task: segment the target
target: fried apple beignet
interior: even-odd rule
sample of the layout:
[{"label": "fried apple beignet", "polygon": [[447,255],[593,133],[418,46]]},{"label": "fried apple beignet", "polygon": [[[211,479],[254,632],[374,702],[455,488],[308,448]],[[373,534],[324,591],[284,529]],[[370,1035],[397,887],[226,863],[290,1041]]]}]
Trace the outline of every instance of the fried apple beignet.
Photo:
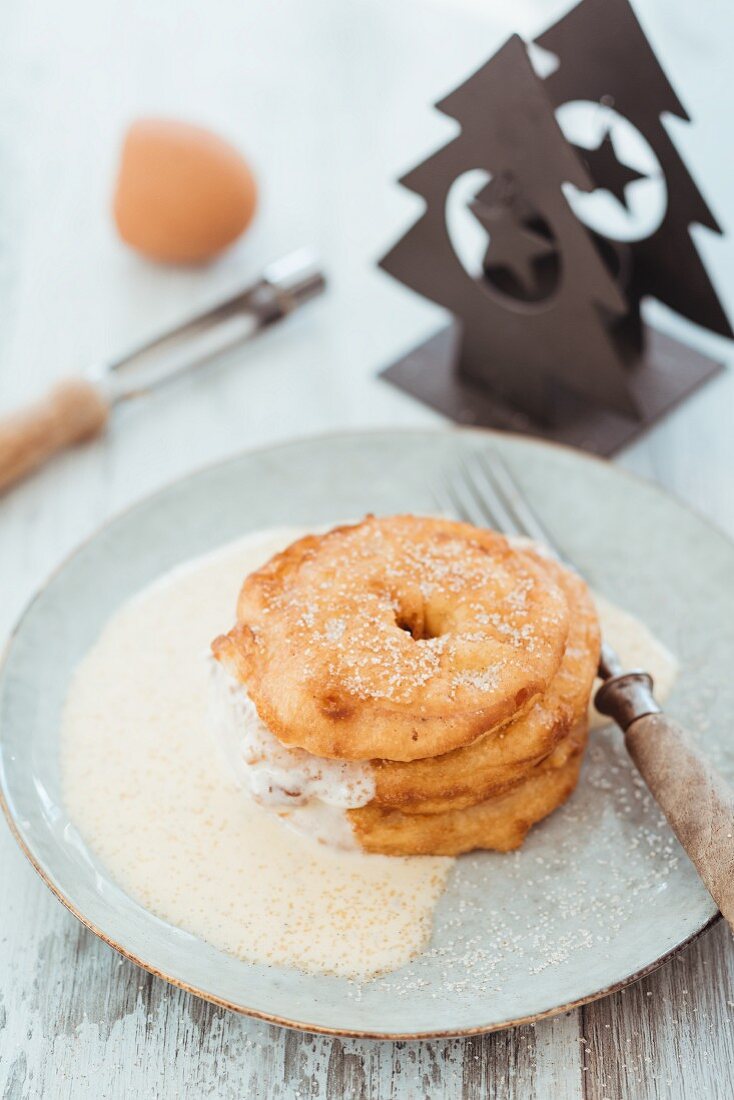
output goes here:
[{"label": "fried apple beignet", "polygon": [[320,756],[354,760],[383,759],[407,761],[445,753],[468,744],[519,715],[547,691],[563,659],[569,627],[568,600],[541,558],[511,546],[502,535],[451,520],[397,515],[364,521],[298,540],[245,580],[239,596],[236,627],[213,643],[214,654],[245,685],[263,721],[279,740]]}]

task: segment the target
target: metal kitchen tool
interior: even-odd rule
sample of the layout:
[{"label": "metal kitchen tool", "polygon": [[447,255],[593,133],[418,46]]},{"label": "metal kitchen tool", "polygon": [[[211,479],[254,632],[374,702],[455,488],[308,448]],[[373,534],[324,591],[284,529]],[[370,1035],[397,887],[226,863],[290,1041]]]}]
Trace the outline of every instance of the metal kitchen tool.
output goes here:
[{"label": "metal kitchen tool", "polygon": [[102,433],[111,409],[119,402],[145,393],[249,339],[322,292],[326,282],[314,255],[302,249],[268,266],[259,280],[226,300],[118,358],[97,365],[81,377],[61,381],[39,402],[0,421],[0,492],[46,462],[57,452]]}]

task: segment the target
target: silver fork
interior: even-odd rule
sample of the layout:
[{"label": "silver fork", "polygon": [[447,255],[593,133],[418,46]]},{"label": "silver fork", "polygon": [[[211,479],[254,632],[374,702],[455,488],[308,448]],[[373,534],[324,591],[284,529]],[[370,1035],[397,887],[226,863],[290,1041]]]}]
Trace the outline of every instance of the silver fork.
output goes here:
[{"label": "silver fork", "polygon": [[[684,729],[662,712],[654,697],[652,677],[642,670],[624,671],[616,652],[603,642],[598,673],[603,682],[594,699],[597,709],[614,720],[622,729],[629,754],[729,925],[734,929],[734,792],[699,752]],[[432,494],[441,509],[477,526],[490,527],[510,535],[527,537],[541,543],[561,561],[565,560],[502,457],[490,450],[473,450],[454,469],[446,474]]]},{"label": "silver fork", "polygon": [[[454,475],[445,479],[442,491],[434,491],[438,504],[460,518],[477,526],[488,526],[509,535],[532,539],[545,547],[559,561],[564,562],[565,557],[544,525],[523,494],[506,464],[499,455],[478,451],[456,468]],[[624,670],[618,655],[608,643],[603,642],[599,661],[599,677],[605,681],[622,674]],[[646,697],[638,701],[649,708],[646,713],[659,713],[660,709],[652,694],[652,679],[647,672],[637,671],[627,674],[635,677],[635,688]],[[572,568],[577,569],[571,562],[565,561]]]}]

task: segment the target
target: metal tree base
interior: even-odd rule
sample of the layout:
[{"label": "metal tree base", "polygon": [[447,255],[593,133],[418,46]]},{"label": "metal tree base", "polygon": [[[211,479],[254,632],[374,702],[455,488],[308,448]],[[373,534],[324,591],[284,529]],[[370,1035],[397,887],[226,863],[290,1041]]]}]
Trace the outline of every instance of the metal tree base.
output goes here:
[{"label": "metal tree base", "polygon": [[642,411],[638,419],[627,418],[558,388],[551,392],[548,422],[540,424],[507,403],[498,395],[461,376],[456,367],[460,342],[459,328],[451,323],[380,373],[387,381],[460,424],[514,431],[573,446],[604,456],[612,455],[634,440],[704,383],[719,373],[724,365],[651,327],[645,325],[646,353],[632,373],[634,391]]}]

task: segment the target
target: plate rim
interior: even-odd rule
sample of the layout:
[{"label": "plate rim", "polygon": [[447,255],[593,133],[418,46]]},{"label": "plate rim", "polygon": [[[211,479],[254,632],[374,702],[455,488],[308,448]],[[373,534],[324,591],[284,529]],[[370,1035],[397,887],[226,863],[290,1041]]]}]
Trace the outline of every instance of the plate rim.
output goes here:
[{"label": "plate rim", "polygon": [[[431,1030],[412,1032],[386,1032],[331,1027],[279,1016],[230,1001],[166,973],[121,945],[85,916],[53,880],[52,876],[23,837],[11,809],[5,790],[5,769],[0,767],[0,807],[13,837],[24,855],[51,893],[81,924],[114,951],[152,975],[207,1002],[244,1016],[294,1030],[326,1036],[387,1041],[407,1041],[469,1037],[538,1022],[584,1006],[617,992],[651,974],[711,929],[721,918],[721,912],[715,913],[697,929],[648,964],[598,991],[537,1013],[467,1028]],[[449,424],[405,427],[390,426],[311,433],[253,447],[242,448],[170,479],[107,517],[63,556],[35,589],[20,611],[0,652],[0,685],[3,679],[10,650],[32,607],[74,557],[113,524],[191,479],[254,455],[300,445],[390,434],[415,435],[465,435],[482,439],[511,438],[540,449],[554,448],[605,467],[614,467],[616,472],[668,498],[734,547],[734,540],[714,522],[652,480],[614,464],[610,460],[568,445],[520,433]],[[0,749],[3,740],[0,728]]]}]

